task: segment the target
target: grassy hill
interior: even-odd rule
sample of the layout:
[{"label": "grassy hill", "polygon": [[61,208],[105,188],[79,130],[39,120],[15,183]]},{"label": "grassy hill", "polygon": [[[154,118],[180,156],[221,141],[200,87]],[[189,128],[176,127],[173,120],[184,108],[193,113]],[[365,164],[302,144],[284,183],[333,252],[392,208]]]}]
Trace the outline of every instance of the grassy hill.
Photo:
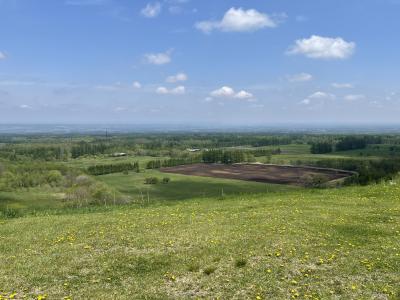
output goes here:
[{"label": "grassy hill", "polygon": [[[229,193],[224,197],[198,196],[181,201],[159,201],[149,205],[132,205],[97,209],[91,212],[86,209],[18,218],[0,220],[0,296],[18,299],[86,299],[184,299],[188,298],[253,299],[400,299],[400,181],[364,187],[318,190],[297,189],[260,194],[244,195]],[[119,181],[121,190],[127,185],[114,174],[102,178],[107,181]]]}]

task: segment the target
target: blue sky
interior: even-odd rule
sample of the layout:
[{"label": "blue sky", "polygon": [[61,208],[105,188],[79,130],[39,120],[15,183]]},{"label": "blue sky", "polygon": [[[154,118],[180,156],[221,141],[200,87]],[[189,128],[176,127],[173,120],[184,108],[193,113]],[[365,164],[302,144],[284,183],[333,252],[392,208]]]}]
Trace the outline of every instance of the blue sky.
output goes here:
[{"label": "blue sky", "polygon": [[161,0],[157,1],[101,0],[0,0],[0,123],[211,123],[215,124],[328,123],[397,123],[400,110],[400,35],[400,0],[287,0],[251,1]]}]

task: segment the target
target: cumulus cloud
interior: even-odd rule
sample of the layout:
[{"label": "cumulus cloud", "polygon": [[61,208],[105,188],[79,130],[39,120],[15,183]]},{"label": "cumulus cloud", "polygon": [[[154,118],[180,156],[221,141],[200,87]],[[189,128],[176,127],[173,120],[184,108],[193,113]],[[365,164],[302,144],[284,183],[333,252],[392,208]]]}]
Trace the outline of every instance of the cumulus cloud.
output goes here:
[{"label": "cumulus cloud", "polygon": [[359,94],[350,94],[348,95],[347,95],[343,98],[347,101],[355,101],[362,100],[366,98],[365,95]]},{"label": "cumulus cloud", "polygon": [[134,88],[139,89],[142,87],[141,83],[137,81],[134,81],[132,84]]},{"label": "cumulus cloud", "polygon": [[165,87],[159,87],[156,89],[156,93],[165,95],[168,94],[177,95],[181,95],[185,94],[186,90],[184,86],[179,86],[172,89],[168,89]]},{"label": "cumulus cloud", "polygon": [[233,97],[235,94],[235,90],[228,86],[224,86],[220,88],[211,92],[210,95],[213,97]]},{"label": "cumulus cloud", "polygon": [[189,78],[188,77],[185,73],[179,73],[175,75],[169,76],[166,78],[166,82],[173,83],[175,83],[181,81],[185,81]]},{"label": "cumulus cloud", "polygon": [[171,51],[168,51],[164,53],[149,53],[144,55],[144,57],[147,63],[157,65],[162,65],[167,64],[171,62]]},{"label": "cumulus cloud", "polygon": [[318,35],[313,35],[309,38],[296,40],[295,45],[291,47],[287,53],[292,55],[297,54],[301,54],[307,57],[317,59],[345,59],[350,57],[354,52],[357,45],[353,42],[348,42],[340,37],[335,38],[316,36]]},{"label": "cumulus cloud", "polygon": [[309,105],[311,102],[311,100],[307,98],[305,99],[304,99],[299,103],[305,105]]},{"label": "cumulus cloud", "polygon": [[4,52],[0,51],[0,60],[6,59],[7,56],[6,55]]},{"label": "cumulus cloud", "polygon": [[[251,93],[244,90],[240,90],[237,94],[234,89],[228,86],[224,86],[220,88],[211,92],[209,96],[216,98],[234,98],[242,100],[253,100],[255,96]],[[210,99],[207,101],[209,101],[213,100],[208,97],[207,99]]]},{"label": "cumulus cloud", "polygon": [[234,97],[240,99],[250,99],[254,98],[253,94],[243,90],[242,90],[236,94],[235,95]]},{"label": "cumulus cloud", "polygon": [[331,83],[332,87],[339,89],[348,89],[353,88],[353,85],[349,83],[332,83],[332,85]]},{"label": "cumulus cloud", "polygon": [[334,99],[335,97],[335,95],[319,91],[316,92],[312,94],[307,98],[311,99]]},{"label": "cumulus cloud", "polygon": [[195,24],[195,27],[205,33],[209,33],[215,30],[219,30],[225,32],[250,32],[265,28],[267,27],[272,28],[277,26],[278,22],[268,15],[264,13],[259,12],[255,9],[251,9],[245,10],[241,8],[237,8],[231,7],[225,14],[221,20],[217,21],[202,21]]},{"label": "cumulus cloud", "polygon": [[141,10],[141,14],[146,17],[148,18],[152,18],[157,17],[161,12],[161,8],[162,10],[161,4],[158,2],[154,2],[156,3],[149,3]]},{"label": "cumulus cloud", "polygon": [[309,81],[313,79],[313,76],[311,74],[305,73],[300,73],[298,74],[287,76],[288,81],[291,82],[304,82]]},{"label": "cumulus cloud", "polygon": [[313,103],[317,103],[322,104],[326,101],[329,100],[333,100],[337,97],[333,94],[332,94],[320,91],[317,91],[301,101],[300,104],[309,105]]},{"label": "cumulus cloud", "polygon": [[168,90],[166,87],[159,87],[156,89],[156,93],[161,94],[168,94],[169,91]]}]

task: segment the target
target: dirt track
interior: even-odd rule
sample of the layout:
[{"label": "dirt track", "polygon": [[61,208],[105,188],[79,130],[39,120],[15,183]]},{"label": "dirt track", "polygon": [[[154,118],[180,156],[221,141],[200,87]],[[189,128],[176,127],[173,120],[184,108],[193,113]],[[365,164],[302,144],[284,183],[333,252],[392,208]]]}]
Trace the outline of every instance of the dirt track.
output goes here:
[{"label": "dirt track", "polygon": [[320,174],[324,175],[330,181],[347,177],[353,175],[353,173],[348,171],[307,167],[284,166],[257,164],[235,164],[231,165],[217,164],[192,164],[166,168],[162,168],[161,171],[167,173],[173,173],[187,175],[222,178],[271,183],[297,185],[303,186],[307,180],[307,177]]}]

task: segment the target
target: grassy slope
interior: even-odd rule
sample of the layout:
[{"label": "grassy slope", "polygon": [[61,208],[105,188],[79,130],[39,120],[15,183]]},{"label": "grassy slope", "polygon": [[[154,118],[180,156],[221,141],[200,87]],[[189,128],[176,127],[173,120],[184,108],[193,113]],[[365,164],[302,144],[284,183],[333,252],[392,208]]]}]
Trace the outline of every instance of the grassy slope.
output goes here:
[{"label": "grassy slope", "polygon": [[400,293],[400,185],[381,185],[366,187],[351,187],[335,190],[296,190],[290,192],[248,196],[229,196],[223,200],[202,198],[180,201],[161,203],[145,207],[119,207],[107,212],[55,216],[31,217],[0,221],[0,289],[7,293],[18,292],[17,297],[25,295],[29,298],[46,293],[50,299],[74,298],[109,299],[174,299],[196,297],[215,298],[286,299],[291,297],[321,299],[340,297],[344,299],[398,299]]},{"label": "grassy slope", "polygon": [[[200,197],[220,197],[224,195],[255,194],[269,192],[275,192],[298,189],[294,187],[272,184],[267,184],[252,182],[179,175],[161,173],[156,170],[145,170],[139,173],[131,172],[127,175],[118,173],[94,177],[108,184],[119,192],[128,196],[134,202],[150,201],[150,202],[170,200],[185,200]],[[63,196],[59,193],[59,189],[52,189],[48,187],[38,187],[9,192],[0,191],[0,210],[3,211],[9,209],[17,210],[20,214],[30,213],[33,211],[41,212],[47,210],[62,209],[69,204],[61,200]],[[154,176],[161,180],[164,176],[171,178],[171,182],[167,184],[148,185],[144,184],[145,178]]]},{"label": "grassy slope", "polygon": [[[130,172],[128,176],[120,173],[99,176],[96,178],[114,187],[120,192],[130,196],[133,200],[138,201],[149,198],[151,201],[174,200],[185,200],[198,197],[206,198],[207,197],[218,197],[232,195],[265,193],[266,192],[280,192],[297,189],[296,187],[273,184],[267,184],[255,182],[214,178],[194,176],[189,176],[159,172],[158,170],[145,170],[144,172],[138,173]],[[166,184],[148,185],[144,183],[146,177],[157,177],[161,181],[165,176],[171,179],[170,183]]]}]

